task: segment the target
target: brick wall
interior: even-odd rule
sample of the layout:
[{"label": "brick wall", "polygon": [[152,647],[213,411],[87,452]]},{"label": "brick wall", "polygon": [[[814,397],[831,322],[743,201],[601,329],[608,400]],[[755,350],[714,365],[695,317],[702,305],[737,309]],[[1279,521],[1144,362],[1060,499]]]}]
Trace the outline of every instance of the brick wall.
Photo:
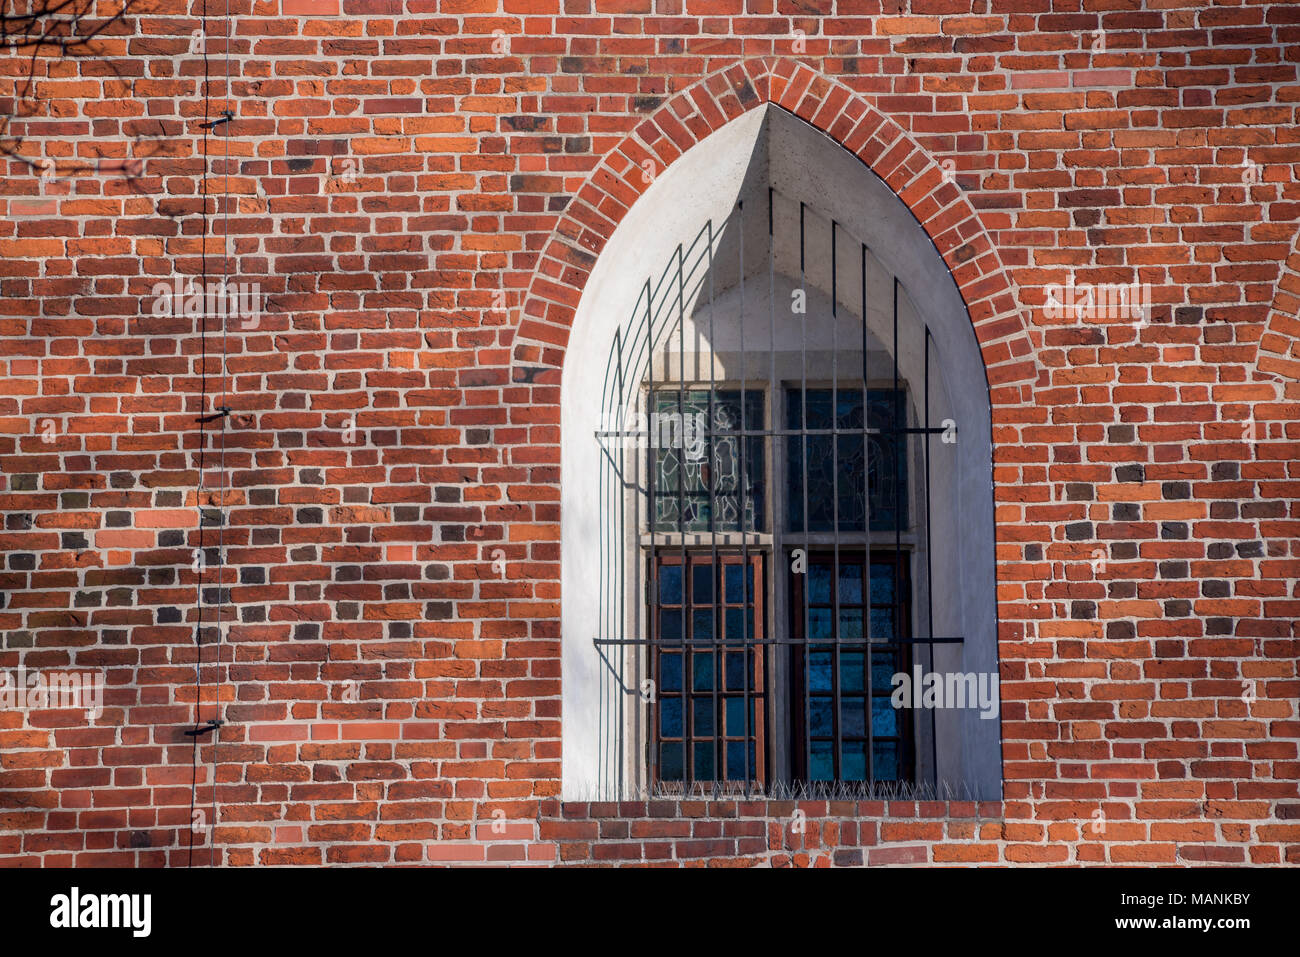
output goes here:
[{"label": "brick wall", "polygon": [[[233,0],[228,88],[224,16],[195,6],[138,3],[70,61],[38,59],[35,97],[13,103],[18,57],[0,75],[9,139],[0,199],[0,668],[103,678],[103,715],[43,708],[0,711],[0,864],[161,865],[195,863],[635,862],[812,864],[1004,862],[1300,863],[1300,634],[1300,180],[1300,6],[1149,0],[1133,9],[1032,0],[716,0]],[[991,805],[734,803],[564,804],[559,803],[559,382],[569,321],[595,257],[639,192],[646,160],[662,168],[724,121],[767,102],[792,111],[862,157],[912,208],[956,276],[984,350],[993,396],[1005,801]],[[1044,312],[1047,285],[1144,281],[1155,304],[1149,325],[1056,322]],[[158,284],[206,274],[257,288],[257,314],[220,321],[159,308]],[[219,700],[224,726],[193,740]]]}]

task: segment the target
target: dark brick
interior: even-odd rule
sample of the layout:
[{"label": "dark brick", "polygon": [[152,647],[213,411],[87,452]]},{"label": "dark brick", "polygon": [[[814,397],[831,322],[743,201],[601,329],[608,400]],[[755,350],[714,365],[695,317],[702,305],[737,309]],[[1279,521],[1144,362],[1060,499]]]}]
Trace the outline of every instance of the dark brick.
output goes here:
[{"label": "dark brick", "polygon": [[1106,638],[1110,640],[1117,640],[1121,641],[1134,639],[1136,636],[1136,631],[1133,623],[1128,621],[1112,621],[1107,623],[1106,628]]},{"label": "dark brick", "polygon": [[1094,535],[1094,527],[1092,522],[1085,522],[1068,523],[1065,527],[1066,539],[1070,541],[1079,541],[1091,539]]},{"label": "dark brick", "polygon": [[1181,579],[1189,577],[1189,564],[1185,561],[1164,561],[1159,563],[1158,568],[1160,579]]}]

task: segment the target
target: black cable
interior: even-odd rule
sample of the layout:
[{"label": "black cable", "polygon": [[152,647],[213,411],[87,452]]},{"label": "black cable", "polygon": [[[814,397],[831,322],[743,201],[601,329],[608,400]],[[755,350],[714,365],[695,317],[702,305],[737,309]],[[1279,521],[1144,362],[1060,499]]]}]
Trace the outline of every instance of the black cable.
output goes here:
[{"label": "black cable", "polygon": [[[209,217],[207,200],[209,163],[208,136],[216,124],[210,122],[210,68],[207,44],[207,4],[204,0],[201,17],[202,27],[203,84],[201,90],[204,111],[201,136],[203,161],[200,184],[202,228],[200,240],[201,274],[199,322],[200,326],[200,413],[196,418],[199,434],[197,455],[198,473],[196,507],[199,515],[196,602],[197,619],[195,626],[196,661],[194,715],[193,729],[184,733],[193,738],[190,831],[188,867],[193,867],[195,809],[197,804],[197,765],[201,739],[206,732],[213,731],[212,817],[216,816],[215,747],[222,721],[216,716],[206,723],[201,723],[201,707],[203,695],[203,664],[204,590],[203,569],[206,562],[202,497],[205,471],[206,425],[215,418],[221,418],[224,433],[225,417],[229,410],[223,405],[216,415],[207,415],[207,315],[208,290],[207,239],[209,229]],[[210,867],[212,862],[212,833],[215,821],[209,819],[206,823]],[[217,630],[219,640],[220,624],[218,619]],[[223,355],[223,390],[224,386],[224,359]]]}]

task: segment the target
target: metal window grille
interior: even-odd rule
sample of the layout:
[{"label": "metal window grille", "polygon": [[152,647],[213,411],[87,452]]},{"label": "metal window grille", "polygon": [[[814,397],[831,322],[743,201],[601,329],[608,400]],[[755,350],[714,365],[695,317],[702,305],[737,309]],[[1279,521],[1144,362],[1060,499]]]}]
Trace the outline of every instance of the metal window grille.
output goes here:
[{"label": "metal window grille", "polygon": [[[599,790],[606,800],[652,793],[888,794],[919,785],[920,749],[929,748],[929,774],[937,775],[935,718],[904,711],[890,722],[880,702],[886,691],[879,672],[932,662],[935,645],[961,643],[961,636],[933,635],[930,580],[931,440],[944,429],[930,422],[930,331],[923,322],[913,331],[923,352],[922,382],[900,377],[900,282],[890,275],[892,323],[888,369],[867,368],[882,344],[868,330],[866,307],[885,308],[868,290],[868,269],[880,270],[868,247],[835,221],[768,188],[765,247],[747,257],[745,242],[756,212],[740,203],[722,224],[707,223],[658,274],[645,278],[636,307],[614,333],[601,399],[599,513],[600,634],[593,641],[601,662]],[[798,316],[778,293],[777,244],[798,238],[798,276],[782,276],[808,299],[808,236],[813,229],[830,230],[830,289],[825,301]],[[739,298],[736,359],[721,377],[714,354],[718,276],[736,280],[724,292]],[[841,292],[847,282],[858,283],[862,316],[857,342],[837,342]],[[814,308],[830,313],[830,370],[809,360],[808,328]],[[767,340],[746,330],[766,273]],[[861,356],[855,368],[840,370],[838,352],[855,347]],[[792,320],[800,328],[797,350],[777,326]],[[843,249],[856,254],[857,275],[842,275]]]}]

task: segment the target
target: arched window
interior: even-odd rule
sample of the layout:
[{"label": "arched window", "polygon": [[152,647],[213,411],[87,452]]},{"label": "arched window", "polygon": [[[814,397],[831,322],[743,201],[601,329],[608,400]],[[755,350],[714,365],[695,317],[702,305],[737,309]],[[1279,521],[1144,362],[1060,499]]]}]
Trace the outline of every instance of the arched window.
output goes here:
[{"label": "arched window", "polygon": [[622,222],[594,267],[575,320],[562,386],[563,790],[566,797],[607,799],[697,792],[1000,798],[990,407],[987,380],[969,317],[946,266],[906,206],[867,168],[822,133],[769,105],[735,120],[681,157],[651,186]]}]

